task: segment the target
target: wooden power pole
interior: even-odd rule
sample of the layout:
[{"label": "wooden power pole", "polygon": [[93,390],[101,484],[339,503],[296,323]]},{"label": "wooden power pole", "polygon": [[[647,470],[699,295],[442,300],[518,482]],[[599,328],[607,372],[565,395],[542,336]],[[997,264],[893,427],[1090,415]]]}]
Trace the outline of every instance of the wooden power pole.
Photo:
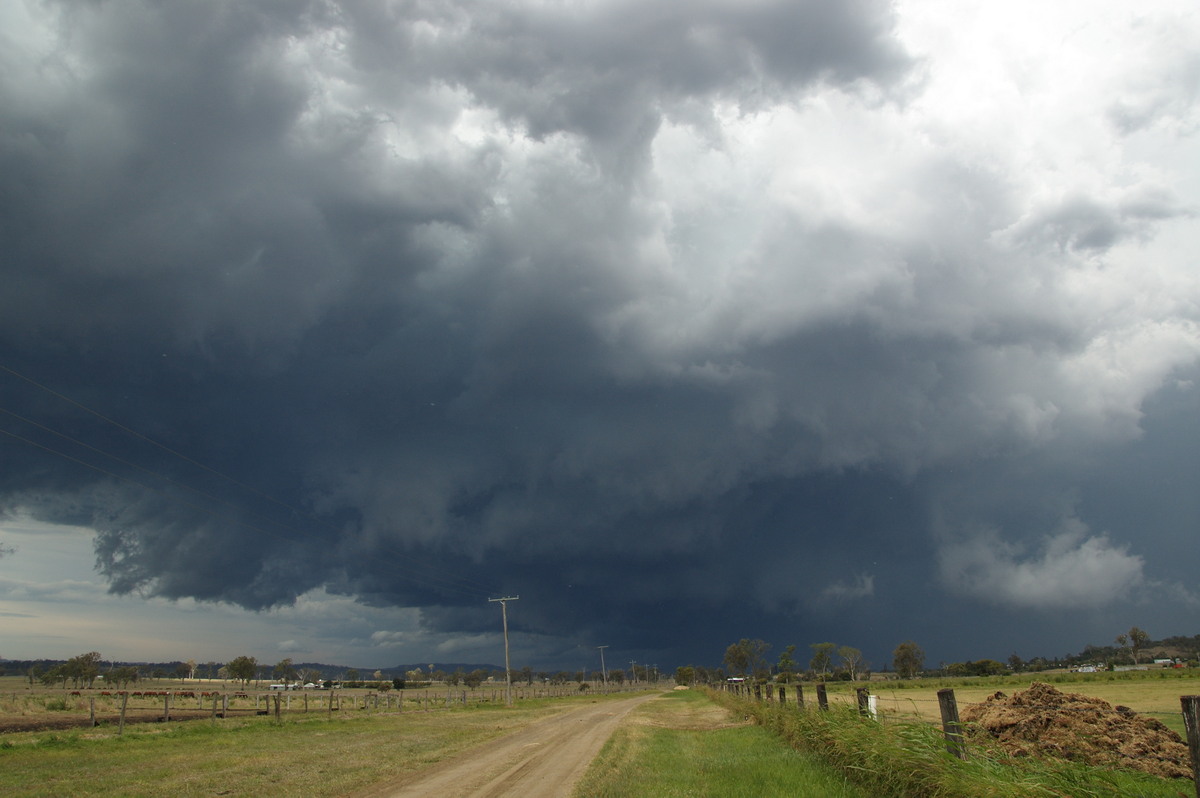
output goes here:
[{"label": "wooden power pole", "polygon": [[506,699],[506,706],[512,706],[511,680],[511,670],[509,653],[509,649],[506,606],[507,601],[518,600],[519,596],[488,599],[489,602],[499,602],[502,608],[502,612],[505,652]]}]

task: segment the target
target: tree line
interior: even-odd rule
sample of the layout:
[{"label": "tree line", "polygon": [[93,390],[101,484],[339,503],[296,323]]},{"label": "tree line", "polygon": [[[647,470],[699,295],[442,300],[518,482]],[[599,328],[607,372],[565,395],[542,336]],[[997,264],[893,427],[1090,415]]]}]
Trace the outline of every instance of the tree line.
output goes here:
[{"label": "tree line", "polygon": [[[725,667],[712,669],[694,665],[682,666],[676,670],[676,681],[682,684],[721,682],[730,677],[740,677],[762,682],[825,681],[870,679],[870,665],[856,647],[828,642],[809,644],[810,655],[806,667],[798,656],[796,644],[786,646],[777,660],[772,661],[769,655],[772,646],[761,639],[743,638],[727,647],[722,662]],[[1083,653],[1065,659],[1067,665],[1072,662],[1103,663],[1110,667],[1124,659],[1138,665],[1152,649],[1185,649],[1200,653],[1200,635],[1190,638],[1169,638],[1155,644],[1144,630],[1135,626],[1115,637],[1116,647],[1086,647]],[[1065,665],[1063,660],[1049,660],[1039,657],[1025,662],[1015,652],[1005,663],[989,659],[943,664],[930,673],[949,676],[985,676],[1048,669]],[[925,653],[916,642],[907,639],[893,649],[891,666],[898,678],[911,678],[925,672]]]}]

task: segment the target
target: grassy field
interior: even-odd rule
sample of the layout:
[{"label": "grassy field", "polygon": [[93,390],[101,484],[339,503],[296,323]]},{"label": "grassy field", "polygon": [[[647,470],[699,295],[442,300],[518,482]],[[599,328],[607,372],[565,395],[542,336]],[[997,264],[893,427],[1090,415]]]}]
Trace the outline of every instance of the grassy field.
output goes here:
[{"label": "grassy field", "polygon": [[419,768],[552,713],[563,712],[583,701],[609,700],[599,695],[568,698],[530,699],[508,709],[502,702],[467,705],[434,712],[313,714],[293,716],[278,725],[269,717],[128,726],[120,738],[112,726],[74,731],[7,734],[0,737],[0,794],[11,796],[262,796],[343,796]]},{"label": "grassy field", "polygon": [[698,691],[678,691],[643,705],[610,739],[573,794],[581,798],[623,798],[627,796],[654,798],[661,796],[771,798],[866,798],[872,794],[856,786],[814,754],[797,751],[767,729],[737,720]]}]

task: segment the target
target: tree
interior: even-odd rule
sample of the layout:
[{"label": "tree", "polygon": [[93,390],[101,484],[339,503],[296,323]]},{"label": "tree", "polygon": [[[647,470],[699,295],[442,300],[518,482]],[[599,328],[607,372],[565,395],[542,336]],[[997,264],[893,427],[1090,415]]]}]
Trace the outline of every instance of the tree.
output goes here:
[{"label": "tree", "polygon": [[286,685],[297,677],[297,672],[293,666],[293,662],[291,658],[285,658],[275,665],[273,672],[273,678],[280,680]]},{"label": "tree", "polygon": [[249,681],[255,678],[257,671],[257,662],[255,658],[242,655],[227,663],[226,668],[230,677],[242,681],[243,685],[248,685]]},{"label": "tree", "polygon": [[64,676],[68,678],[73,679],[76,687],[84,686],[91,687],[100,672],[101,654],[93,651],[72,658],[62,667]]},{"label": "tree", "polygon": [[187,664],[181,662],[176,667],[174,671],[175,676],[181,680],[181,682],[186,680],[191,670]]},{"label": "tree", "polygon": [[1135,626],[1128,631],[1130,649],[1134,664],[1138,664],[1138,658],[1140,653],[1149,641],[1149,634]]},{"label": "tree", "polygon": [[810,645],[814,653],[810,663],[810,668],[818,674],[823,681],[826,674],[832,667],[832,655],[836,647],[835,643],[829,642]]},{"label": "tree", "polygon": [[113,685],[123,688],[127,687],[129,683],[137,681],[138,675],[136,667],[130,666],[122,666],[112,669],[107,675],[107,681]]},{"label": "tree", "polygon": [[743,639],[738,643],[731,644],[727,647],[723,661],[729,668],[732,673],[745,674],[749,667],[749,653],[745,645],[749,640]]},{"label": "tree", "polygon": [[796,645],[788,645],[781,655],[778,664],[778,668],[780,673],[779,680],[785,684],[790,682],[796,666],[794,656]]},{"label": "tree", "polygon": [[346,671],[345,678],[345,682],[357,682],[359,679],[359,672],[355,669],[350,669]]},{"label": "tree", "polygon": [[1018,673],[1024,668],[1025,664],[1021,657],[1017,654],[1013,652],[1008,659],[1008,666],[1014,673]]},{"label": "tree", "polygon": [[851,681],[856,681],[865,662],[861,650],[848,646],[841,646],[837,651],[839,658],[840,656],[842,666],[848,673]]},{"label": "tree", "polygon": [[675,680],[678,685],[689,686],[694,683],[695,677],[695,669],[691,666],[678,666],[676,670]]},{"label": "tree", "polygon": [[909,640],[898,645],[893,653],[893,666],[899,678],[912,678],[923,669],[925,654],[915,642]]}]

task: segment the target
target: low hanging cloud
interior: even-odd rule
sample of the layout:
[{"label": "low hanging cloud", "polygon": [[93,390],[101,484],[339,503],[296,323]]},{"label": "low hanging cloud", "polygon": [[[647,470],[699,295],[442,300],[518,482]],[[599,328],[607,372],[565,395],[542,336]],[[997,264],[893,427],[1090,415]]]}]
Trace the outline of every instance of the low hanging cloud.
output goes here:
[{"label": "low hanging cloud", "polygon": [[1144,559],[1129,553],[1126,547],[1115,545],[1104,535],[1091,535],[1086,526],[1076,519],[1067,519],[1061,529],[1046,537],[1038,551],[1026,552],[1020,547],[1006,542],[994,531],[986,530],[945,546],[939,553],[939,565],[943,581],[954,591],[986,602],[1024,609],[1042,610],[1100,608],[1124,600],[1144,582]]},{"label": "low hanging cloud", "polygon": [[871,597],[875,594],[874,581],[874,575],[864,573],[856,576],[852,581],[835,581],[823,589],[820,594],[820,600],[824,602],[838,603]]}]

